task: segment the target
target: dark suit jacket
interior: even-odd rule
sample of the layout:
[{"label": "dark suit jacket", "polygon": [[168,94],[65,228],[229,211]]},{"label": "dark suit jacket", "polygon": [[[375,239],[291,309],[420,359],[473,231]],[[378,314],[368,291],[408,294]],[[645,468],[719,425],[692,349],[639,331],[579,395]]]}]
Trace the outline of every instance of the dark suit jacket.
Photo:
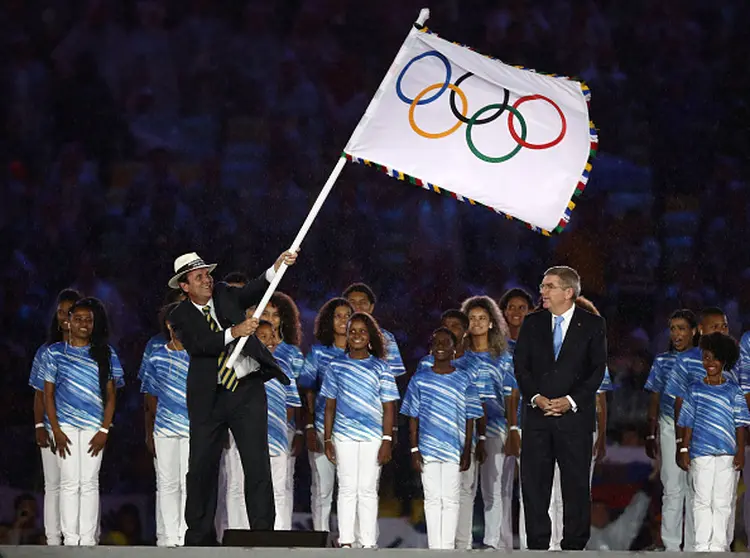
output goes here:
[{"label": "dark suit jacket", "polygon": [[[551,313],[545,309],[526,316],[517,341],[514,356],[515,373],[524,404],[522,429],[548,428],[554,420],[560,428],[584,431],[593,431],[595,424],[595,401],[596,393],[602,381],[606,364],[606,328],[604,319],[576,307],[557,360],[554,356]],[[540,409],[531,407],[530,400],[537,393],[551,399],[571,395],[577,406],[577,412],[569,411],[560,417],[546,417]]]},{"label": "dark suit jacket", "polygon": [[[212,409],[217,387],[218,357],[225,350],[231,353],[236,342],[224,345],[225,331],[213,332],[203,314],[188,298],[172,311],[169,320],[190,356],[190,362],[187,381],[187,403],[190,420],[199,420],[209,415]],[[265,275],[251,281],[243,288],[232,287],[222,282],[215,284],[212,300],[219,323],[224,330],[243,321],[246,309],[258,303],[268,286]],[[273,356],[263,344],[254,335],[249,337],[243,349],[243,354],[253,357],[260,365],[260,372],[264,382],[282,373]]]}]

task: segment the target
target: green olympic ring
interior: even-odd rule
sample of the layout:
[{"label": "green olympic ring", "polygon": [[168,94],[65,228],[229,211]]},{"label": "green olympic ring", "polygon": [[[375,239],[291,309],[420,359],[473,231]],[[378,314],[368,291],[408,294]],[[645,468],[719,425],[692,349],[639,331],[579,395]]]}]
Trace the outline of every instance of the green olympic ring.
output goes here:
[{"label": "green olympic ring", "polygon": [[480,159],[486,162],[493,163],[502,163],[512,158],[522,149],[523,145],[519,144],[509,153],[503,156],[497,157],[490,157],[480,152],[475,146],[471,137],[471,132],[472,128],[482,114],[494,109],[505,109],[517,117],[521,125],[521,140],[525,141],[527,134],[527,127],[524,119],[519,111],[515,108],[509,105],[497,103],[488,105],[478,110],[468,121],[466,131],[466,138],[467,144],[473,154]]}]

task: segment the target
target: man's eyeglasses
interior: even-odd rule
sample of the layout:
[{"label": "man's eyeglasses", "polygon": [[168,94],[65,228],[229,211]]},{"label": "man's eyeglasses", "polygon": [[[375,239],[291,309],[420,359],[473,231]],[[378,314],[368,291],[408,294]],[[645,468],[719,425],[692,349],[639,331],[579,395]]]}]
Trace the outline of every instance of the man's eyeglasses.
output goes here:
[{"label": "man's eyeglasses", "polygon": [[542,292],[557,289],[564,289],[564,287],[556,285],[549,283],[543,283],[539,285],[539,290]]}]

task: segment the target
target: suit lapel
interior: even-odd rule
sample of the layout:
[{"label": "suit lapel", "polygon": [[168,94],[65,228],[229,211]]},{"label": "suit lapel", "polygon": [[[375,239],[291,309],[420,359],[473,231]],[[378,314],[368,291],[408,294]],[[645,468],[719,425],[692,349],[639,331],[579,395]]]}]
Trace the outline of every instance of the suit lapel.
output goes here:
[{"label": "suit lapel", "polygon": [[233,321],[233,317],[229,315],[229,308],[226,308],[225,292],[223,288],[223,284],[219,283],[215,288],[213,296],[213,302],[215,306],[215,311],[220,325],[224,330],[240,322]]},{"label": "suit lapel", "polygon": [[559,361],[563,358],[566,352],[566,348],[573,346],[578,342],[578,339],[582,331],[582,327],[580,317],[580,312],[577,307],[572,315],[571,322],[568,327],[560,352],[557,359]]}]

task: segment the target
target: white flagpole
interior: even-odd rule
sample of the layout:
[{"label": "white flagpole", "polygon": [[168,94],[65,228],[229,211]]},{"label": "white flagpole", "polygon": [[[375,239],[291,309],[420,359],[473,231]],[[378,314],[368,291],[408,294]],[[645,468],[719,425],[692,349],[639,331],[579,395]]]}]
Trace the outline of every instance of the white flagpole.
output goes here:
[{"label": "white flagpole", "polygon": [[[300,246],[326,199],[332,189],[347,160],[342,156],[335,166],[289,249],[293,252],[298,250]],[[273,279],[255,310],[253,317],[259,319],[288,267],[283,261]],[[247,341],[247,337],[241,337],[226,364],[228,368],[233,367]],[[429,17],[429,9],[422,8],[415,23],[421,28]]]},{"label": "white flagpole", "polygon": [[[300,248],[301,244],[329,194],[346,163],[346,159],[342,156],[338,161],[317,198],[302,226],[290,247],[289,251],[295,252]],[[283,261],[258,305],[253,315],[254,319],[260,317],[282,278],[288,267]],[[233,367],[244,346],[247,341],[247,337],[241,337],[226,364],[228,368]]]}]

